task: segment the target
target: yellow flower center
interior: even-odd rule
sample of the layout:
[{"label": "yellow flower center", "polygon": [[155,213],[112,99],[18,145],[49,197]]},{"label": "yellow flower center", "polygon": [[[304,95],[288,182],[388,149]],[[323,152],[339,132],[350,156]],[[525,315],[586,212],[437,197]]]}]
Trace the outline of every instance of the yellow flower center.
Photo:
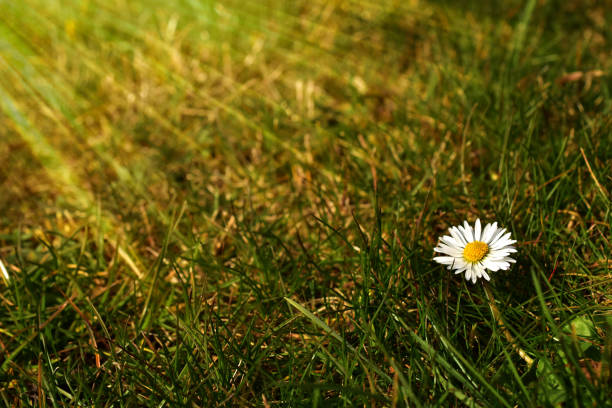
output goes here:
[{"label": "yellow flower center", "polygon": [[463,257],[469,262],[474,263],[482,260],[489,251],[489,247],[486,243],[479,241],[474,241],[467,244],[464,249],[463,253]]}]

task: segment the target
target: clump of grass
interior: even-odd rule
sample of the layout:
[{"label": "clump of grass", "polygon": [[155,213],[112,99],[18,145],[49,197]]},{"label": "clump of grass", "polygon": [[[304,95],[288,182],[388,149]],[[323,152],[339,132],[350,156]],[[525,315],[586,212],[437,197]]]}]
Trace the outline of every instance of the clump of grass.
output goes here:
[{"label": "clump of grass", "polygon": [[[216,406],[538,406],[607,404],[610,367],[610,169],[612,155],[610,85],[610,10],[597,2],[506,2],[500,9],[469,1],[459,7],[451,2],[274,2],[49,1],[27,0],[24,5],[6,4],[0,17],[0,130],[0,189],[0,256],[12,278],[0,291],[0,397],[6,406]],[[517,264],[508,272],[495,274],[489,288],[467,285],[431,261],[435,239],[451,225],[476,218],[501,221],[518,240]]]}]

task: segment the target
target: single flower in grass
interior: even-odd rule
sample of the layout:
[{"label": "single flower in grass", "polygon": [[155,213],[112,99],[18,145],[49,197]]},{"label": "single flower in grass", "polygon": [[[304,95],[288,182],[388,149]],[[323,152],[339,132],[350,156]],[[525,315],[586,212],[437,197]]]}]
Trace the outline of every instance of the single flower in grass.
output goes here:
[{"label": "single flower in grass", "polygon": [[486,271],[508,270],[511,264],[516,261],[508,256],[517,251],[513,245],[516,241],[510,239],[511,233],[504,228],[498,228],[497,223],[487,224],[482,230],[480,220],[477,219],[474,228],[465,221],[463,225],[449,228],[450,236],[446,235],[441,237],[438,246],[434,248],[434,251],[445,255],[433,257],[434,261],[447,266],[447,269],[454,269],[456,274],[465,272],[465,278],[475,283],[479,277],[490,281],[490,276]]}]

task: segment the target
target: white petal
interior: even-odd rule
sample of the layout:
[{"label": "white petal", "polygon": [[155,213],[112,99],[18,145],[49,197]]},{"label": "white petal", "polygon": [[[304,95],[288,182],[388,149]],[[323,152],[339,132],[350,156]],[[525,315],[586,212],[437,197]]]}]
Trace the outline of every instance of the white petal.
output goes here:
[{"label": "white petal", "polygon": [[461,257],[457,258],[455,258],[455,268],[462,268],[467,267],[468,263],[467,265],[466,261]]},{"label": "white petal", "polygon": [[468,238],[468,242],[473,242],[474,240],[474,236],[472,227],[469,225],[467,221],[464,221],[464,228],[466,232],[466,238]]},{"label": "white petal", "polygon": [[468,269],[468,265],[465,265],[464,263],[464,265],[456,269],[455,274],[458,274],[463,272],[467,270]]},{"label": "white petal", "polygon": [[463,236],[463,235],[457,227],[453,227],[449,229],[449,230],[452,236],[461,246],[462,249],[467,244],[467,242]]},{"label": "white petal", "polygon": [[489,269],[493,270],[491,271],[504,270],[508,270],[510,266],[511,265],[507,262],[503,261],[491,261],[490,263],[491,267]]},{"label": "white petal", "polygon": [[459,244],[456,240],[456,239],[446,235],[441,237],[441,240],[451,247],[458,248],[459,248]]},{"label": "white petal", "polygon": [[470,263],[470,271],[471,279],[473,283],[477,280],[478,276],[478,273],[477,264],[472,263],[471,265]]},{"label": "white petal", "polygon": [[480,239],[483,242],[485,242],[486,237],[491,227],[491,224],[486,224],[482,231]]},{"label": "white petal", "polygon": [[478,264],[474,264],[474,269],[476,272],[476,276],[479,278],[483,277],[482,276],[482,269],[480,265]]},{"label": "white petal", "polygon": [[495,244],[505,232],[507,230],[504,228],[500,228],[502,229],[498,229],[494,234],[492,239],[491,240],[489,245],[491,246],[495,245]]},{"label": "white petal", "polygon": [[482,262],[485,268],[492,271],[496,271],[500,269],[499,268],[496,263],[487,259],[486,259],[482,261]]},{"label": "white petal", "polygon": [[510,239],[511,234],[512,233],[508,232],[506,234],[497,241],[497,243],[502,242],[508,242],[510,243],[506,245],[510,245],[516,243],[516,240],[514,240]]},{"label": "white petal", "polygon": [[4,265],[0,259],[0,270],[7,281],[9,281],[10,277]]},{"label": "white petal", "polygon": [[489,247],[491,251],[492,252],[497,251],[501,251],[512,250],[515,252],[516,250],[514,246],[508,243],[508,241],[504,242],[500,244],[499,242],[494,245]]},{"label": "white petal", "polygon": [[442,242],[438,242],[437,246],[435,247],[434,248],[435,251],[439,250],[437,249],[450,248],[446,243]]},{"label": "white petal", "polygon": [[440,256],[438,257],[434,257],[433,260],[441,264],[446,265],[451,265],[455,263],[455,258],[450,256]]},{"label": "white petal", "polygon": [[510,266],[510,264],[503,258],[501,259],[487,259],[482,262],[484,267],[494,272],[500,270],[507,270]]},{"label": "white petal", "polygon": [[471,238],[469,237],[468,232],[463,226],[457,226],[457,228],[463,238],[466,242],[467,243],[472,242]]},{"label": "white petal", "polygon": [[[448,248],[434,248],[434,252],[440,253],[446,256],[448,256],[456,258],[462,258],[462,252],[460,251]],[[509,254],[505,253],[504,252],[504,256]]]},{"label": "white petal", "polygon": [[495,250],[496,252],[498,251],[502,252],[515,253],[517,252],[517,249],[513,246],[509,245],[511,246],[506,246],[502,248]]},{"label": "white petal", "polygon": [[474,240],[476,241],[480,241],[481,239],[481,224],[480,219],[477,219],[475,223],[474,234]]},{"label": "white petal", "polygon": [[442,243],[441,243],[436,247],[434,249],[435,253],[436,252],[448,254],[448,255],[453,256],[461,257],[463,253],[464,252],[460,249],[454,248]]},{"label": "white petal", "polygon": [[486,257],[485,259],[486,261],[495,262],[505,261],[510,262],[517,262],[512,258],[510,258],[510,257],[503,254],[497,255],[491,255]]},{"label": "white petal", "polygon": [[483,268],[483,272],[482,272],[484,279],[487,279],[485,280],[490,281],[490,277]]},{"label": "white petal", "polygon": [[466,270],[465,277],[468,282],[471,278],[471,268],[469,268]]},{"label": "white petal", "polygon": [[505,257],[517,251],[513,248],[508,248],[510,249],[506,249],[494,250],[490,251],[487,257],[493,259]]},{"label": "white petal", "polygon": [[486,241],[490,233],[493,228],[493,224],[487,224],[482,231],[480,238],[481,241],[484,242]]},{"label": "white petal", "polygon": [[497,230],[497,222],[492,223],[494,224],[487,224],[488,230],[487,232],[485,227],[485,234],[483,234],[482,241],[488,244],[489,244],[491,239],[493,235]]},{"label": "white petal", "polygon": [[511,235],[510,231],[500,238],[495,242],[491,244],[491,248],[494,249],[501,248],[501,247],[510,245],[515,242],[513,242],[509,239]]}]

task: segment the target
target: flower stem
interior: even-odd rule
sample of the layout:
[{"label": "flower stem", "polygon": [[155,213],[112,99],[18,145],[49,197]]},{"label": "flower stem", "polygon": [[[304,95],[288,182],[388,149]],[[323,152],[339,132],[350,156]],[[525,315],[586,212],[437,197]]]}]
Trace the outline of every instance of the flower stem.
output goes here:
[{"label": "flower stem", "polygon": [[491,290],[488,283],[484,283],[484,287],[488,300],[491,311],[501,330],[504,334],[507,340],[511,343],[513,348],[526,363],[530,368],[534,361],[525,351],[520,348],[504,324],[499,311],[495,304],[495,300]]}]

